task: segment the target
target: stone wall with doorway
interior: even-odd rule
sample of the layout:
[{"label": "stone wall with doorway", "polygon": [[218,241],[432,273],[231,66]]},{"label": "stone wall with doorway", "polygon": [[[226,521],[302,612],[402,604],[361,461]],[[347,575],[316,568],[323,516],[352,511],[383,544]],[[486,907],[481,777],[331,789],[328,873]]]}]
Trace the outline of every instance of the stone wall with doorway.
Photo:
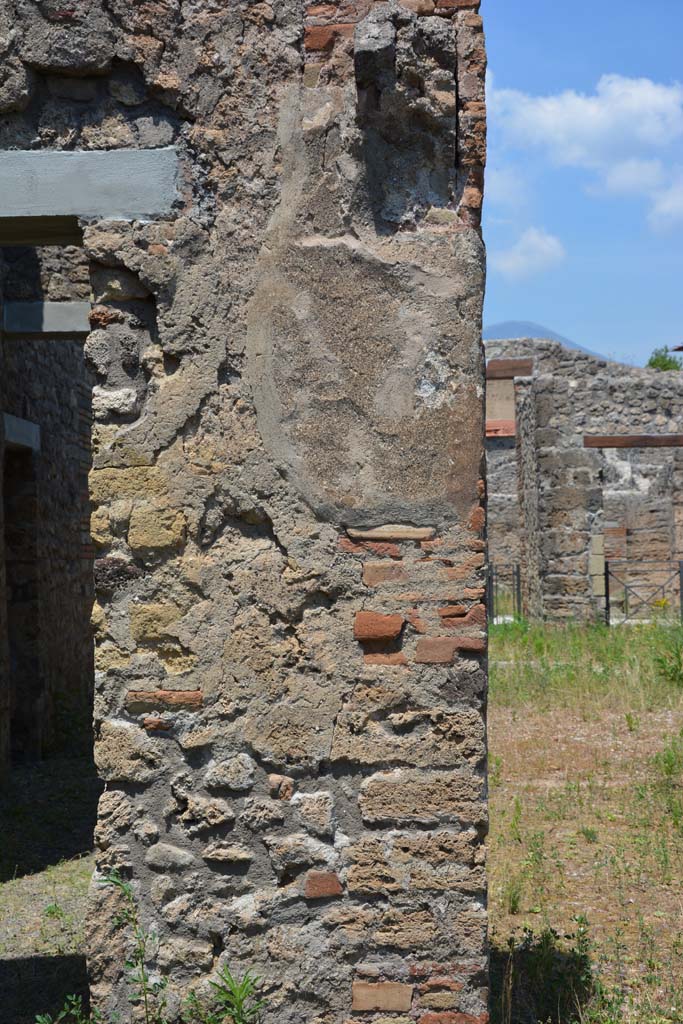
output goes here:
[{"label": "stone wall with doorway", "polygon": [[174,214],[135,221],[82,219],[94,299],[85,357],[94,378],[91,495],[95,570],[96,758],[105,786],[97,827],[98,873],[92,888],[90,973],[94,1000],[106,1015],[129,1010],[124,954],[131,938],[117,922],[118,893],[98,880],[114,867],[131,882],[144,924],[159,935],[150,971],[167,979],[168,1014],[175,1022],[187,991],[208,995],[210,974],[224,963],[238,974],[251,967],[262,977],[267,1021],[458,1020],[459,1024],[485,1024],[487,974],[484,849],[486,802],[482,296],[485,260],[480,233],[485,138],[483,29],[476,0],[411,3],[197,3],[158,2],[135,5],[91,3],[87,15],[53,4],[23,10],[12,37],[0,146],[98,149],[175,146],[181,161]]},{"label": "stone wall with doorway", "polygon": [[[538,617],[566,620],[595,618],[604,611],[604,560],[627,559],[642,585],[650,589],[672,573],[670,564],[683,557],[675,522],[681,498],[677,485],[683,450],[678,446],[584,447],[584,439],[593,435],[680,435],[683,418],[683,397],[680,374],[627,367],[563,348],[555,343],[538,342],[533,379],[517,385],[518,460],[522,547],[528,611]],[[678,603],[678,585],[675,580],[668,601]]]}]

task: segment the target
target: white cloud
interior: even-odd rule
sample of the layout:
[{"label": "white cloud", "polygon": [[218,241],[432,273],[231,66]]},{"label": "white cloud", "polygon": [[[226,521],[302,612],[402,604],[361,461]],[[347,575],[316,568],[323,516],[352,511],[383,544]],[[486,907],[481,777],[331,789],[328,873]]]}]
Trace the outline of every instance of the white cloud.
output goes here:
[{"label": "white cloud", "polygon": [[618,195],[641,195],[655,192],[663,186],[666,180],[665,170],[661,160],[654,159],[650,160],[633,158],[616,163],[604,170],[604,185],[608,192]]},{"label": "white cloud", "polygon": [[566,257],[566,252],[560,240],[551,234],[541,229],[530,227],[523,233],[515,244],[508,249],[492,254],[490,258],[491,267],[510,279],[523,279],[554,268],[562,263]]},{"label": "white cloud", "polygon": [[534,96],[515,89],[497,89],[491,78],[488,86],[493,135],[499,137],[505,148],[521,150],[540,149],[554,165],[581,168],[593,172],[599,189],[607,194],[640,197],[650,202],[649,220],[652,226],[664,227],[683,220],[680,201],[681,179],[679,164],[683,156],[683,83],[661,84],[647,78],[632,78],[611,74],[602,76],[592,95],[570,90],[550,96]]},{"label": "white cloud", "polygon": [[662,85],[646,78],[634,79],[612,74],[601,77],[592,96],[571,90],[548,96],[532,96],[518,90],[492,88],[490,96],[493,117],[498,119],[508,140],[517,145],[522,144],[543,146],[557,164],[600,168],[615,161],[632,157],[634,150],[650,151],[653,146],[666,146],[683,136],[683,84]]},{"label": "white cloud", "polygon": [[649,218],[650,225],[657,230],[664,230],[677,224],[683,224],[683,173],[666,188],[658,192],[653,198],[653,203]]}]

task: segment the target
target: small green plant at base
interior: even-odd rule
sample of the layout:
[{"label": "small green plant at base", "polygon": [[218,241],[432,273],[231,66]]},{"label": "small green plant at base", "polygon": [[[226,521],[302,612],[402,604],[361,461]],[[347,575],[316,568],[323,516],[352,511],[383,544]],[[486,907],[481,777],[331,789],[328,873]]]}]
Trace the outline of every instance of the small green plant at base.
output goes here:
[{"label": "small green plant at base", "polygon": [[265,1001],[258,998],[259,978],[247,971],[241,979],[234,977],[226,965],[218,972],[218,980],[210,983],[213,990],[214,1005],[209,1007],[203,1006],[194,992],[188,999],[184,1020],[189,1024],[245,1024],[256,1024],[260,1018]]},{"label": "small green plant at base", "polygon": [[598,843],[598,834],[596,829],[586,826],[579,828],[580,833],[588,843],[593,844]]},{"label": "small green plant at base", "polygon": [[116,925],[130,926],[134,941],[133,952],[126,962],[129,981],[132,991],[129,999],[132,1004],[142,1005],[144,1024],[167,1024],[165,990],[168,980],[164,978],[153,979],[147,969],[148,945],[153,936],[141,926],[135,896],[131,885],[122,879],[118,873],[113,871],[103,879],[104,883],[116,887],[123,896],[124,904],[122,911],[114,918]]},{"label": "small green plant at base", "polygon": [[[155,934],[144,929],[140,921],[136,898],[132,886],[114,871],[102,879],[102,884],[114,886],[123,897],[123,905],[114,918],[114,925],[130,928],[133,938],[133,951],[125,963],[130,991],[129,1000],[132,1005],[142,1009],[142,1021],[146,1024],[169,1024],[166,1014],[166,996],[167,978],[153,978],[148,969],[149,945]],[[211,981],[212,997],[208,1005],[202,1004],[194,992],[188,997],[182,1019],[188,1024],[258,1024],[265,1001],[258,998],[259,979],[248,970],[240,980],[232,975],[226,965],[218,972],[217,981]],[[108,1021],[96,1010],[89,1014],[84,1010],[81,996],[69,995],[57,1016],[46,1014],[35,1017],[35,1024],[119,1024],[118,1018]],[[45,908],[54,916],[61,917],[57,903]]]},{"label": "small green plant at base", "polygon": [[67,997],[63,1009],[54,1017],[49,1014],[42,1014],[36,1017],[35,1024],[105,1024],[104,1019],[96,1010],[91,1015],[84,1011],[81,997],[73,995]]}]

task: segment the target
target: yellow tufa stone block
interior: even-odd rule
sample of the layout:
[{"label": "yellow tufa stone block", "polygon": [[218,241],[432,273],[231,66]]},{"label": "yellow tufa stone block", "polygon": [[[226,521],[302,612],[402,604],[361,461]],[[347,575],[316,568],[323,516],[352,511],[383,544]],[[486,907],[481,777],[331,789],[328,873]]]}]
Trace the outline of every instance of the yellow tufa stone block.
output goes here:
[{"label": "yellow tufa stone block", "polygon": [[168,628],[182,617],[182,611],[173,603],[147,603],[145,604],[131,604],[130,609],[130,622],[131,634],[135,640],[144,643],[153,643],[169,637]]},{"label": "yellow tufa stone block", "polygon": [[107,507],[97,508],[92,512],[90,522],[90,530],[92,541],[99,547],[107,547],[113,543],[114,538],[110,528],[110,522]]},{"label": "yellow tufa stone block", "polygon": [[128,533],[128,544],[134,553],[143,553],[147,551],[157,551],[182,548],[185,542],[186,532],[186,521],[183,513],[175,509],[154,507],[149,505],[138,505],[132,510]]},{"label": "yellow tufa stone block", "polygon": [[110,670],[123,668],[128,666],[130,662],[130,654],[120,649],[114,644],[110,642],[106,642],[101,644],[96,644],[94,661],[96,670],[100,672],[106,672]]},{"label": "yellow tufa stone block", "polygon": [[97,602],[95,602],[92,608],[91,615],[91,627],[94,635],[100,635],[104,633],[106,626],[106,616],[103,607]]},{"label": "yellow tufa stone block", "polygon": [[135,466],[126,468],[105,468],[92,470],[89,476],[89,487],[91,499],[96,506],[124,497],[136,497],[145,498],[151,495],[159,495],[166,492],[166,485],[162,474],[157,467],[143,466]]}]

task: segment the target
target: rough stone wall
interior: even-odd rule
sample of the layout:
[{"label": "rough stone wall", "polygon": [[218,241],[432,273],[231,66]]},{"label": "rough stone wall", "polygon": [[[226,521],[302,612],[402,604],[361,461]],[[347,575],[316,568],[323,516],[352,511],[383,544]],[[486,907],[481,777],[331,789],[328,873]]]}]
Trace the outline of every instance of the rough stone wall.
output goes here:
[{"label": "rough stone wall", "polygon": [[[507,568],[520,565],[523,557],[524,543],[518,486],[518,470],[516,450],[516,441],[514,437],[486,437],[487,480],[487,533],[489,557],[494,565]],[[486,420],[514,419],[515,398],[514,381],[487,381],[487,399]],[[528,339],[505,341],[492,340],[486,342],[486,360],[502,358],[530,358],[537,352],[537,341]]]},{"label": "rough stone wall", "polygon": [[[541,592],[541,600],[531,603],[546,618],[592,618],[603,609],[602,552],[609,558],[673,560],[680,557],[675,528],[675,467],[680,464],[680,454],[675,448],[583,449],[584,434],[678,434],[683,417],[683,397],[679,375],[630,368],[543,343],[551,359],[545,360],[545,350],[537,359],[532,383],[517,404],[521,450],[521,504],[524,510],[524,533],[528,535],[528,523],[535,521],[539,540],[524,541],[541,549],[539,562],[527,558],[527,592]],[[654,580],[667,573],[653,568],[641,576]],[[536,461],[526,449],[530,446],[536,450]]]},{"label": "rough stone wall", "polygon": [[[95,378],[91,495],[96,556],[96,759],[105,783],[97,833],[99,872],[115,867],[132,881],[145,925],[159,936],[150,970],[169,976],[169,1011],[174,1021],[189,986],[205,992],[210,972],[222,963],[263,975],[268,1021],[339,1021],[412,1016],[429,1023],[483,1024],[486,1019],[485,810],[485,665],[482,358],[483,250],[479,231],[485,142],[483,34],[476,2],[356,3],[126,3],[89,4],[87,14],[55,4],[5,4],[14,26],[2,101],[13,112],[0,131],[0,145],[97,148],[178,145],[183,189],[175,218],[84,225],[96,302],[85,354]],[[116,893],[94,882],[92,893],[90,968],[94,998],[103,1011],[130,1014],[123,966],[129,935],[116,920]]]}]

